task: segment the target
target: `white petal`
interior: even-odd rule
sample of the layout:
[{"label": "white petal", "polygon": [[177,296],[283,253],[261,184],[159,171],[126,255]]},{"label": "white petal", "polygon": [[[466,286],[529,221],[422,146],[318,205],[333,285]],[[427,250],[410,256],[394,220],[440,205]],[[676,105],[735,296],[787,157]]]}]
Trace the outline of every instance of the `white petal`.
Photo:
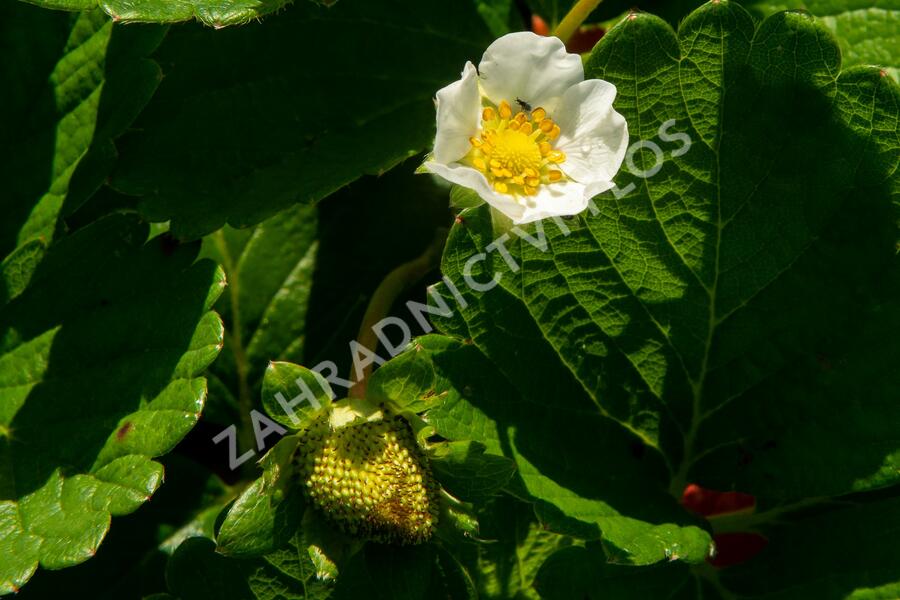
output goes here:
[{"label": "white petal", "polygon": [[592,192],[583,184],[572,181],[564,181],[540,186],[536,195],[529,198],[529,205],[521,217],[513,219],[516,224],[522,224],[556,216],[565,216],[579,214],[587,208],[589,199],[598,192]]},{"label": "white petal", "polygon": [[541,106],[554,118],[558,103],[568,88],[584,80],[584,73],[581,58],[577,55],[566,52],[564,44],[557,37],[543,37],[530,32],[516,32],[505,35],[494,42],[487,48],[479,65],[480,80],[483,92],[495,105],[504,99],[516,109],[516,98],[520,99],[535,107]]},{"label": "white petal", "polygon": [[611,107],[616,95],[616,87],[607,81],[592,79],[580,83],[570,88],[563,97],[555,120],[562,130],[555,147],[566,153],[566,159],[560,166],[561,170],[571,178],[585,184],[595,181],[610,181],[618,171],[623,161],[628,145],[629,136],[625,119]]},{"label": "white petal", "polygon": [[470,145],[469,138],[477,135],[480,123],[481,103],[477,80],[477,72],[472,62],[466,62],[461,79],[439,90],[436,95],[437,129],[433,153],[434,159],[441,163],[449,163],[460,159],[469,151]]},{"label": "white petal", "polygon": [[493,190],[484,175],[475,169],[458,163],[442,164],[433,160],[429,160],[422,165],[426,170],[451,182],[473,190],[490,205],[500,211],[514,221],[522,216],[526,209],[510,196],[498,193]]},{"label": "white petal", "polygon": [[586,185],[585,192],[585,196],[588,200],[600,194],[613,188],[615,184],[613,181],[607,181],[597,180]]}]

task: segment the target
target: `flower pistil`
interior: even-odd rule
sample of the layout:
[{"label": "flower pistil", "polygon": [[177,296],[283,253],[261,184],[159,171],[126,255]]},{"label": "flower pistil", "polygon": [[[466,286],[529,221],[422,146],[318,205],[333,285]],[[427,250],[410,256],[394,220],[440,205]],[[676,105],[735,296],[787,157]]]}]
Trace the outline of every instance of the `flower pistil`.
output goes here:
[{"label": "flower pistil", "polygon": [[560,134],[560,128],[540,106],[531,110],[521,110],[514,114],[511,105],[503,99],[497,107],[489,106],[483,108],[480,134],[470,138],[471,148],[465,160],[484,175],[495,191],[515,197],[536,195],[540,184],[561,181],[565,175],[556,166],[565,161],[566,157],[562,151],[553,148],[553,142]]}]

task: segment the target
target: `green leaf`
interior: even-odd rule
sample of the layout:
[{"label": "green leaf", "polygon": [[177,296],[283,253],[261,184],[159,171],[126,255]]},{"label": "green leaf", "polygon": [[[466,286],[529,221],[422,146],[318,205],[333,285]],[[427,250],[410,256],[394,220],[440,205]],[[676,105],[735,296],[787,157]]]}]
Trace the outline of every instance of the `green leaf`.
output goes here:
[{"label": "green leaf", "polygon": [[17,248],[0,262],[0,302],[5,304],[23,292],[26,288],[33,274],[44,255],[46,248],[45,244],[40,240],[33,240]]},{"label": "green leaf", "polygon": [[[479,511],[478,517],[482,525],[481,537],[489,541],[469,548],[466,563],[476,580],[481,598],[503,600],[513,599],[518,600],[537,599],[538,595],[532,587],[534,579],[545,560],[559,549],[571,545],[572,539],[545,530],[535,517],[532,506],[508,496],[500,496]],[[581,598],[576,593],[565,598]]]},{"label": "green leaf", "polygon": [[890,498],[867,502],[846,502],[830,510],[781,515],[778,522],[769,521],[758,530],[769,540],[762,552],[748,562],[723,569],[714,569],[708,566],[690,568],[677,564],[656,565],[642,570],[608,564],[600,548],[591,544],[583,548],[566,548],[551,556],[538,572],[536,587],[543,598],[653,598],[660,597],[684,599],[704,598],[784,600],[800,598],[814,598],[822,600],[895,598],[900,590],[900,559],[894,550],[896,529],[900,523],[900,498]]},{"label": "green leaf", "polygon": [[[806,11],[817,17],[817,22],[829,30],[838,42],[842,55],[842,66],[873,65],[882,68],[896,80],[900,77],[900,31],[896,24],[900,16],[900,2],[876,0],[738,0],[759,21],[783,10]],[[621,14],[637,7],[664,18],[674,27],[678,27],[682,20],[693,10],[704,3],[699,0],[672,0],[664,2],[645,0],[636,4],[632,2],[603,2],[598,12],[605,18],[617,17],[615,21],[621,20]]]},{"label": "green leaf", "polygon": [[334,582],[339,575],[339,563],[343,563],[347,556],[355,552],[362,546],[362,542],[352,540],[332,526],[319,510],[308,510],[304,513],[302,525],[303,538],[307,546],[308,555],[314,566],[317,579],[324,582]]},{"label": "green leaf", "polygon": [[[665,473],[663,462],[644,450],[643,442],[587,406],[577,405],[586,401],[556,359],[540,347],[541,333],[527,330],[527,318],[509,301],[493,312],[483,338],[476,337],[474,344],[434,335],[419,338],[414,348],[377,370],[371,381],[376,384],[379,376],[393,379],[396,394],[386,398],[402,408],[427,398],[431,407],[425,417],[442,437],[452,440],[474,440],[484,445],[489,453],[513,458],[518,469],[508,488],[518,496],[535,502],[539,516],[555,531],[591,539],[599,538],[602,529],[605,543],[616,549],[616,560],[643,564],[676,556],[692,561],[702,561],[709,552],[709,537],[702,529],[687,525],[691,520],[659,484]],[[507,379],[475,344],[488,339],[499,347],[517,347],[517,355],[504,354],[515,365],[517,381]],[[497,289],[480,296],[467,290],[465,298],[471,310],[479,300],[505,300]],[[618,505],[639,511],[628,517],[615,509]],[[515,342],[504,336],[516,329]],[[394,362],[405,368],[390,370]]]},{"label": "green leaf", "polygon": [[[513,4],[512,0],[473,0],[479,13],[493,36],[498,37],[510,32],[512,19]],[[512,29],[518,30],[522,24],[518,23],[513,25]]]},{"label": "green leaf", "polygon": [[426,148],[433,141],[434,113],[432,98],[437,89],[455,79],[467,59],[477,60],[490,40],[472,3],[428,0],[401,6],[383,1],[341,2],[328,9],[300,1],[267,23],[218,32],[188,26],[171,31],[155,56],[163,66],[165,78],[156,97],[121,146],[122,158],[111,183],[118,189],[142,197],[141,211],[150,221],[172,221],[172,231],[178,238],[197,238],[228,223],[236,227],[254,224],[297,202],[314,203],[364,174],[380,174]]},{"label": "green leaf", "polygon": [[[318,221],[315,208],[296,206],[282,212],[251,229],[241,230],[225,227],[204,239],[202,254],[222,264],[230,286],[215,307],[225,318],[226,337],[223,355],[212,367],[211,405],[215,407],[217,420],[229,424],[247,414],[259,396],[264,374],[270,361],[287,360],[297,362],[303,359],[308,303],[318,246],[317,239]],[[298,391],[295,384],[285,397],[293,398]]]},{"label": "green leaf", "polygon": [[5,90],[0,101],[0,113],[6,125],[0,131],[0,147],[16,150],[0,161],[0,178],[4,183],[4,215],[0,222],[0,257],[9,254],[15,247],[37,238],[48,243],[63,226],[59,221],[79,207],[105,180],[117,155],[112,140],[125,130],[153,95],[161,76],[158,66],[147,58],[165,34],[161,27],[117,27],[99,11],[71,14],[49,12],[18,2],[5,2],[0,9],[0,39],[4,39],[4,52],[0,67],[0,79]]},{"label": "green leaf", "polygon": [[[336,364],[328,369],[345,378],[351,366],[347,342],[355,337],[368,299],[385,275],[396,266],[417,256],[433,240],[435,228],[446,226],[449,219],[445,193],[429,177],[413,176],[413,160],[379,178],[367,177],[337,193],[317,207],[294,206],[251,229],[242,230],[226,227],[204,239],[202,254],[223,264],[230,287],[215,306],[226,321],[226,338],[222,355],[211,368],[209,401],[205,418],[226,426],[248,417],[250,408],[259,407],[257,398],[263,398],[262,406],[283,425],[296,429],[276,400],[278,392],[289,402],[303,392],[294,381],[309,370],[281,364],[287,362],[317,365],[325,358]],[[272,391],[261,394],[264,377],[270,370]],[[318,396],[321,387],[309,381],[310,389]],[[244,448],[256,447],[252,439],[243,439]],[[336,394],[345,395],[345,389],[335,388]],[[293,376],[291,368],[302,370]]]},{"label": "green leaf", "polygon": [[429,451],[429,460],[436,477],[445,489],[459,499],[470,502],[482,500],[495,494],[507,484],[515,471],[515,463],[507,458],[485,453],[486,447],[479,442],[464,441],[435,444]]},{"label": "green leaf", "polygon": [[429,598],[444,597],[465,599],[477,597],[466,574],[449,554],[432,544],[408,547],[368,544],[349,561],[335,587],[334,600],[350,600],[362,597],[384,600],[424,600]]},{"label": "green leaf", "polygon": [[183,600],[264,600],[283,598],[309,600],[371,598],[390,600],[420,600],[443,597],[458,599],[476,598],[471,582],[459,564],[446,552],[434,545],[408,547],[368,544],[346,559],[337,584],[318,579],[312,556],[321,540],[309,539],[304,531],[293,538],[285,548],[254,559],[230,558],[216,553],[212,542],[203,538],[187,539],[172,556],[167,569],[167,581],[171,592]]},{"label": "green leaf", "polygon": [[152,500],[135,513],[119,518],[92,559],[74,567],[56,571],[43,571],[31,580],[15,597],[23,600],[56,597],[62,589],[71,597],[101,600],[120,600],[124,598],[135,598],[166,589],[164,575],[166,560],[185,538],[201,535],[212,538],[213,522],[227,496],[221,482],[204,467],[175,453],[171,453],[162,458],[165,471],[165,483],[154,495]]},{"label": "green leaf", "polygon": [[82,562],[93,555],[109,527],[110,516],[133,512],[154,493],[162,480],[162,466],[150,459],[168,452],[195,425],[205,401],[205,380],[198,376],[217,355],[222,343],[222,324],[210,308],[225,285],[221,271],[210,261],[194,262],[198,246],[171,247],[157,239],[146,244],[147,228],[132,217],[106,217],[51,246],[23,293],[0,308],[0,386],[5,390],[0,406],[0,499],[3,526],[0,530],[0,591],[12,591],[25,583],[39,564],[53,570]]},{"label": "green leaf", "polygon": [[900,75],[900,29],[897,25],[900,14],[900,3],[895,0],[884,1],[876,0],[774,0],[746,0],[742,3],[755,15],[766,16],[785,9],[795,9],[806,10],[818,17],[818,21],[834,34],[841,48],[843,66],[872,65],[882,67],[896,80]]},{"label": "green leaf", "polygon": [[450,204],[455,208],[461,209],[478,207],[484,203],[478,194],[472,190],[461,186],[454,185],[451,189],[450,194]]},{"label": "green leaf", "polygon": [[192,538],[185,541],[178,549],[169,561],[166,579],[171,592],[175,594],[182,600],[267,600],[278,598],[305,600],[323,600],[330,597],[331,586],[316,579],[314,564],[308,555],[302,538],[295,537],[285,549],[268,554],[264,557],[252,559],[229,558],[216,553],[214,542],[203,538]]},{"label": "green leaf", "polygon": [[[673,493],[687,480],[744,490],[771,503],[797,501],[810,496],[835,495],[866,488],[852,483],[898,451],[879,442],[848,462],[845,447],[820,431],[811,462],[810,447],[789,446],[796,422],[808,420],[810,404],[792,396],[790,418],[762,398],[774,388],[784,391],[795,381],[809,391],[817,384],[810,362],[846,353],[866,326],[890,328],[896,319],[889,308],[877,313],[897,277],[894,205],[897,192],[898,87],[874,69],[838,70],[839,51],[830,35],[809,16],[783,12],[764,21],[755,32],[745,12],[735,5],[719,4],[701,8],[682,23],[678,39],[653,17],[639,17],[612,30],[588,62],[588,70],[620,85],[620,106],[637,138],[652,138],[665,118],[682,124],[695,143],[684,156],[670,156],[660,172],[628,197],[601,200],[598,216],[587,221],[626,296],[615,304],[638,311],[644,332],[613,334],[649,388],[672,415],[674,445],[665,454],[685,453],[674,473]],[[890,410],[884,403],[846,397],[817,400],[816,412],[833,415],[836,423],[870,422],[869,441],[891,439],[886,427],[878,430]],[[741,481],[761,450],[792,457],[745,488]],[[649,36],[665,40],[665,52],[648,57],[636,74],[633,61],[624,56]],[[640,100],[674,77],[681,81],[651,106]],[[792,481],[791,461],[820,481],[814,486]],[[728,416],[740,431],[726,441],[716,430]],[[648,284],[640,284],[640,260],[650,261],[656,277]],[[624,245],[656,248],[654,252],[629,251],[629,258],[611,253]],[[886,372],[874,386],[897,385]],[[643,74],[652,72],[658,83],[639,83]],[[718,116],[707,109],[711,100],[723,107]],[[877,487],[896,481],[896,474],[868,487]],[[749,409],[762,423],[741,419]],[[690,392],[685,397],[677,388],[684,379]],[[632,341],[640,342],[638,351],[628,351]]]},{"label": "green leaf", "polygon": [[302,516],[304,504],[300,488],[293,489],[283,498],[276,500],[267,487],[264,478],[260,478],[246,489],[229,509],[217,536],[217,550],[224,555],[235,556],[249,556],[263,554],[282,547],[294,534]]},{"label": "green leaf", "polygon": [[203,24],[218,28],[238,24],[245,24],[283,8],[290,0],[176,0],[150,0],[138,3],[125,0],[25,0],[44,8],[74,11],[86,11],[99,7],[109,15],[114,21],[126,23],[143,22],[168,23],[184,21],[195,19]]},{"label": "green leaf", "polygon": [[295,364],[284,362],[271,362],[266,372],[262,388],[262,404],[268,414],[275,420],[293,430],[298,430],[307,426],[320,409],[328,407],[334,394],[328,383],[320,374]]},{"label": "green leaf", "polygon": [[216,553],[214,541],[200,537],[194,537],[186,540],[179,546],[168,563],[166,577],[167,583],[171,591],[182,600],[208,599],[235,600],[244,600],[253,597],[241,569],[236,568],[244,564]]},{"label": "green leaf", "polygon": [[663,598],[675,600],[688,600],[707,596],[702,594],[690,580],[688,569],[683,564],[664,564],[638,569],[608,563],[601,549],[594,544],[586,547],[570,547],[559,550],[542,565],[536,577],[535,586],[541,598],[548,600],[568,600],[574,598],[595,598],[612,597],[623,600],[642,600],[646,598]]},{"label": "green leaf", "polygon": [[[687,481],[754,494],[764,507],[884,486],[898,481],[895,407],[896,380],[891,369],[865,371],[875,379],[860,388],[851,368],[841,392],[792,405],[798,386],[812,391],[809,366],[817,356],[836,357],[862,345],[861,331],[881,331],[880,344],[895,338],[893,310],[885,304],[897,282],[895,204],[898,197],[898,87],[874,69],[839,70],[840,51],[830,34],[810,17],[792,12],[775,15],[757,27],[747,12],[731,2],[708,3],[683,22],[677,35],[659,18],[637,13],[603,37],[586,64],[588,75],[612,81],[620,90],[616,107],[627,119],[632,140],[655,141],[663,157],[659,170],[643,179],[625,171],[618,176],[619,191],[598,197],[592,210],[575,219],[517,228],[502,239],[517,270],[498,252],[488,209],[464,210],[448,240],[442,268],[466,303],[459,307],[446,285],[442,295],[458,309],[453,317],[439,320],[442,330],[465,341],[419,342],[441,379],[430,393],[441,400],[427,418],[447,439],[475,439],[517,461],[521,497],[536,501],[537,514],[555,530],[591,539],[601,534],[608,556],[618,562],[647,563],[674,557],[703,561],[708,541],[675,506]],[[654,153],[636,146],[631,170],[646,174],[654,169]],[[501,277],[498,287],[482,293],[468,288],[464,274],[468,269],[477,283]],[[790,441],[806,425],[805,445]],[[768,451],[781,460],[754,461]]]}]

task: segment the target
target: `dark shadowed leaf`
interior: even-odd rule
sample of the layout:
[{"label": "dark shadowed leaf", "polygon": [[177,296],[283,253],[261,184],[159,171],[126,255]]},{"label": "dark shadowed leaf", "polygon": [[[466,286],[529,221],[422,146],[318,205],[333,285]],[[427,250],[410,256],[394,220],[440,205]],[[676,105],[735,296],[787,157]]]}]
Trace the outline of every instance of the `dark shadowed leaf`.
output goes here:
[{"label": "dark shadowed leaf", "polygon": [[158,66],[147,57],[163,38],[164,28],[145,26],[127,28],[115,25],[100,11],[70,14],[50,12],[19,2],[4,2],[0,9],[0,79],[4,91],[0,96],[0,113],[5,124],[0,129],[0,148],[4,148],[4,158],[0,163],[0,177],[4,182],[3,217],[0,221],[0,257],[34,238],[49,243],[64,226],[58,221],[79,207],[105,180],[117,155],[112,141],[130,124],[154,93],[161,76]]},{"label": "dark shadowed leaf", "polygon": [[193,25],[172,30],[155,56],[166,75],[154,100],[136,124],[139,129],[120,145],[122,160],[113,178],[114,188],[143,197],[140,210],[152,221],[172,220],[172,232],[180,238],[196,238],[229,223],[234,226],[252,225],[295,203],[316,202],[364,174],[380,174],[429,146],[434,136],[433,96],[437,89],[455,79],[467,59],[478,60],[490,39],[472,3],[435,0],[404,4],[382,1],[340,2],[330,9],[299,1],[265,23],[216,32]]}]

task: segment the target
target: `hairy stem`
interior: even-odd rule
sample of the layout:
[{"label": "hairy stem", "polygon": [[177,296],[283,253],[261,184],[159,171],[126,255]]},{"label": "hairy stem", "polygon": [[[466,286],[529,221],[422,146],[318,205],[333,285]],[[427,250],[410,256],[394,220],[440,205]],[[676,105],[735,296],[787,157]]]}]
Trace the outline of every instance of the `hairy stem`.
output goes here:
[{"label": "hairy stem", "polygon": [[600,4],[601,0],[579,0],[575,4],[562,20],[554,31],[554,35],[560,39],[565,43],[578,29],[587,18],[592,11]]},{"label": "hairy stem", "polygon": [[237,266],[234,262],[221,229],[213,235],[215,245],[222,259],[224,267],[228,275],[228,289],[231,312],[231,330],[229,338],[238,379],[238,400],[240,415],[240,424],[238,430],[238,441],[242,450],[255,448],[251,414],[253,407],[252,395],[248,380],[248,364],[242,338],[242,325],[239,302],[239,293],[240,287],[237,272]]},{"label": "hairy stem", "polygon": [[[368,305],[357,336],[357,342],[365,348],[375,352],[379,343],[373,327],[388,314],[395,300],[439,264],[447,233],[447,229],[441,228],[435,232],[433,240],[420,256],[395,268],[384,278],[375,291]],[[373,368],[369,364],[365,369],[362,378],[353,385],[348,394],[349,398],[364,398],[368,379]]]}]

